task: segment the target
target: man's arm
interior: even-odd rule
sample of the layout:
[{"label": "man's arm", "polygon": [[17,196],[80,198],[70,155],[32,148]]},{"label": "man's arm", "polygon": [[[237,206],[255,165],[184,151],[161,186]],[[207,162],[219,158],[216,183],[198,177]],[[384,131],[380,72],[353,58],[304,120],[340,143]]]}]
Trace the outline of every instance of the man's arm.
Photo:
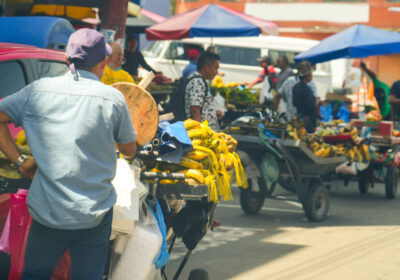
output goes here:
[{"label": "man's arm", "polygon": [[151,71],[155,73],[160,73],[156,71],[149,65],[148,65],[144,58],[144,57],[141,52],[138,53],[139,59],[139,64],[148,71]]},{"label": "man's arm", "polygon": [[261,81],[260,77],[257,77],[256,79],[249,83],[248,82],[247,88],[251,88],[255,85],[261,82]]},{"label": "man's arm", "polygon": [[202,121],[201,116],[201,108],[198,106],[190,106],[190,114],[192,119],[197,121],[200,122]]},{"label": "man's arm", "polygon": [[123,144],[117,143],[118,149],[121,154],[127,157],[131,157],[135,156],[137,148],[136,141],[134,141],[127,143]]},{"label": "man's arm", "polygon": [[393,94],[390,94],[389,97],[389,103],[392,104],[400,104],[400,99],[396,98],[397,97]]},{"label": "man's arm", "polygon": [[[8,127],[8,123],[10,119],[8,115],[1,111],[0,112],[0,150],[4,152],[7,157],[12,163],[16,162],[19,157],[20,157],[21,153],[18,147],[13,140],[10,134]],[[33,159],[29,159],[24,161],[18,169],[21,174],[32,179],[36,171],[36,164]]]},{"label": "man's arm", "polygon": [[377,77],[376,74],[369,69],[367,67],[365,63],[363,62],[361,62],[360,65],[361,69],[365,71],[371,79],[375,79]]}]

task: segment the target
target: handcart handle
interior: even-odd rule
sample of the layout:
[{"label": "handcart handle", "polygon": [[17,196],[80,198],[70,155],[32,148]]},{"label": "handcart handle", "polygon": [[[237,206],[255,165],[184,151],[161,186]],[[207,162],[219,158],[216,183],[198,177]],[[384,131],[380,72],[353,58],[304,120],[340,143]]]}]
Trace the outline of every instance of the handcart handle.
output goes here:
[{"label": "handcart handle", "polygon": [[162,179],[179,180],[183,180],[187,177],[184,176],[186,175],[181,173],[176,173],[158,172],[152,172],[146,171],[141,173],[141,179]]}]

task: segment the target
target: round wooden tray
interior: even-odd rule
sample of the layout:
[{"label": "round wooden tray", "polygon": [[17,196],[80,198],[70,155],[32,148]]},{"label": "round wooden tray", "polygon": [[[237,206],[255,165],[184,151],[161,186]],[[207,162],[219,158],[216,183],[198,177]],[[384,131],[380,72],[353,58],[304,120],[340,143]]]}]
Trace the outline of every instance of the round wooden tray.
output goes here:
[{"label": "round wooden tray", "polygon": [[127,102],[129,109],[133,125],[137,134],[137,138],[136,141],[138,145],[143,146],[147,144],[152,140],[156,133],[158,126],[159,121],[159,117],[157,105],[154,99],[149,92],[148,92],[141,86],[125,82],[113,84],[112,86],[122,92]]}]

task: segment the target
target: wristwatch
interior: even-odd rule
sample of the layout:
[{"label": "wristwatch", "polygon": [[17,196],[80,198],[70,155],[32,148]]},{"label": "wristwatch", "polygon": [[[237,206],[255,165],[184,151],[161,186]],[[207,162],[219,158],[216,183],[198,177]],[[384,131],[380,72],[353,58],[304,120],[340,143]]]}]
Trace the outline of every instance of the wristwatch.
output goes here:
[{"label": "wristwatch", "polygon": [[22,154],[21,154],[14,163],[16,169],[17,169],[29,158],[26,155]]}]

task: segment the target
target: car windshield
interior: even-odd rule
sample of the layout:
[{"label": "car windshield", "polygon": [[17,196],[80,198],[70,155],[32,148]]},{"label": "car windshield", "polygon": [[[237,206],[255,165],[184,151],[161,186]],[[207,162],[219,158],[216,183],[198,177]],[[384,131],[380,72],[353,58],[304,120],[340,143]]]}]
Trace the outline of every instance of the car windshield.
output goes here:
[{"label": "car windshield", "polygon": [[261,55],[261,50],[253,48],[236,47],[230,46],[223,46],[217,45],[216,50],[217,54],[221,57],[221,63],[228,64],[240,65],[253,66],[258,66],[259,64],[257,60]]},{"label": "car windshield", "polygon": [[165,42],[161,41],[157,41],[148,49],[143,51],[144,56],[151,57],[153,57],[154,58],[159,56],[164,46]]}]

